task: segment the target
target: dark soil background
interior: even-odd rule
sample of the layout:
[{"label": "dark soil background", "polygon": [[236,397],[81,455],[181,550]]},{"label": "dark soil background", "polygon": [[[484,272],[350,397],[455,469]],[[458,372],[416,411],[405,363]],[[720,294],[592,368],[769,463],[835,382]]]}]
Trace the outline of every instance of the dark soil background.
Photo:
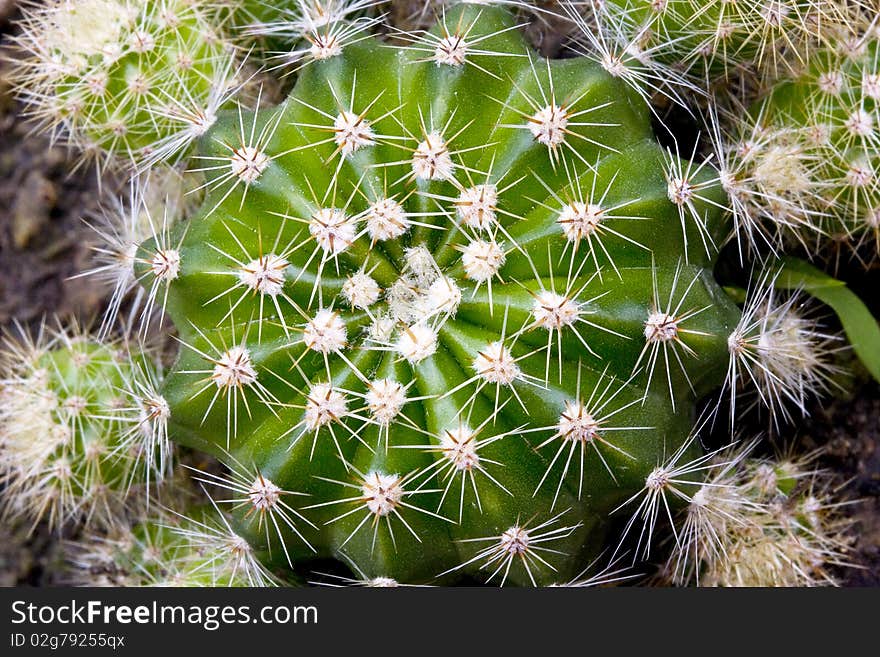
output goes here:
[{"label": "dark soil background", "polygon": [[[76,166],[76,155],[50,143],[45,136],[30,133],[20,105],[12,97],[7,76],[10,65],[0,57],[0,330],[15,330],[16,323],[34,330],[45,317],[77,318],[86,325],[101,314],[104,292],[86,279],[70,278],[88,266],[90,231],[81,220],[97,208],[101,196],[118,192],[119,182],[104,178],[99,191],[94,169]],[[840,477],[842,498],[854,501],[846,508],[854,521],[851,560],[856,567],[841,569],[838,575],[843,586],[880,586],[880,387],[863,373],[858,373],[844,396],[814,402],[809,416],[777,441],[802,453],[824,446],[820,464]],[[51,535],[44,526],[17,525],[0,518],[0,586],[57,584],[60,580],[61,559],[58,536]],[[866,273],[863,266],[841,261],[837,273],[867,302],[876,316],[880,316],[880,270],[876,266]],[[560,39],[550,26],[536,26],[530,31],[534,42],[547,54],[557,51]],[[5,45],[16,14],[16,0],[0,0],[0,50]],[[412,3],[397,2],[394,9],[398,18],[405,18]],[[693,126],[682,120],[680,130],[690,132]],[[761,425],[753,419],[756,434]],[[740,427],[747,436],[750,427]]]}]

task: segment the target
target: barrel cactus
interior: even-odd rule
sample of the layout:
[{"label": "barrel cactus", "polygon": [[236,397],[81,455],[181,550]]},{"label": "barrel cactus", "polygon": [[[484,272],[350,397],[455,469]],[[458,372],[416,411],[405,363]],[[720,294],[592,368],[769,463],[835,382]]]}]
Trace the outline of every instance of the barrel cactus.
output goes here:
[{"label": "barrel cactus", "polygon": [[545,60],[532,53],[504,8],[465,3],[447,9],[433,29],[392,43],[363,38],[304,67],[289,98],[276,109],[224,114],[201,142],[209,194],[197,215],[169,236],[179,266],[172,276],[148,266],[162,246],[150,240],[140,246],[138,276],[166,305],[183,347],[164,388],[173,440],[217,456],[229,470],[200,476],[220,489],[215,500],[234,509],[236,527],[272,569],[308,570],[310,559],[333,558],[354,565],[362,576],[416,584],[470,578],[494,583],[543,584],[570,581],[608,545],[614,519],[645,520],[640,546],[663,508],[687,500],[707,461],[691,432],[696,400],[721,385],[728,367],[728,339],[741,314],[712,276],[716,248],[727,235],[725,196],[714,171],[661,148],[651,134],[648,108],[636,91],[586,59]]}]

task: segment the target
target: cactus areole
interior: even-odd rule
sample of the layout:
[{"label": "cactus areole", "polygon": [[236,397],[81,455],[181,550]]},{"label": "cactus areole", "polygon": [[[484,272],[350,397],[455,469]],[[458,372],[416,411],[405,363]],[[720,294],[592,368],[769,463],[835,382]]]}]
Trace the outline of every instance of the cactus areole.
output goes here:
[{"label": "cactus areole", "polygon": [[[740,314],[712,277],[715,248],[729,231],[711,172],[675,158],[653,140],[647,109],[636,93],[584,59],[545,61],[529,50],[511,15],[503,9],[465,4],[449,10],[431,32],[400,42],[365,39],[316,55],[283,105],[254,114],[227,113],[202,141],[210,192],[201,213],[170,240],[178,245],[179,271],[154,286],[180,334],[181,354],[163,392],[170,403],[172,439],[218,456],[233,472],[217,480],[227,489],[215,497],[236,507],[238,528],[273,568],[308,574],[310,560],[329,557],[355,564],[367,578],[389,578],[402,583],[445,583],[466,577],[497,583],[544,585],[573,578],[614,539],[607,527],[630,511],[612,511],[658,477],[658,465],[687,442],[696,399],[721,384],[727,364],[727,339]],[[158,244],[149,241],[140,247],[146,263]]]}]

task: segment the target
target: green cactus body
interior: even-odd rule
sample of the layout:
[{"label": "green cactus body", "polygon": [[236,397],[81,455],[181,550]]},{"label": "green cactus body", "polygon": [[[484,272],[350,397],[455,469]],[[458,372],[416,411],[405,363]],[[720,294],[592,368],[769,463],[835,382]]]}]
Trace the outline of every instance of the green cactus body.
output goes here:
[{"label": "green cactus body", "polygon": [[0,417],[3,438],[0,451],[3,478],[9,491],[7,512],[37,521],[44,518],[54,527],[74,518],[106,527],[113,524],[130,494],[147,492],[149,485],[163,478],[172,465],[165,427],[169,407],[158,393],[158,372],[148,359],[140,357],[131,359],[116,347],[83,335],[61,333],[51,344],[20,355],[2,388],[3,406]]},{"label": "green cactus body", "polygon": [[752,113],[757,117],[760,136],[749,158],[755,168],[781,171],[789,180],[789,205],[820,233],[845,242],[856,249],[864,245],[875,255],[880,252],[880,194],[878,184],[877,130],[880,123],[880,69],[878,65],[878,40],[872,31],[866,34],[857,33],[815,53],[808,68],[798,76],[777,85],[768,97],[755,105]]},{"label": "green cactus body", "polygon": [[55,2],[26,14],[17,44],[25,52],[14,78],[36,119],[83,150],[148,163],[177,157],[213,124],[218,110],[227,104],[236,83],[237,59],[229,43],[223,39],[220,27],[212,24],[199,4],[183,0],[156,2],[152,0],[88,0],[75,3]]},{"label": "green cactus body", "polygon": [[[727,339],[740,314],[712,278],[712,245],[727,235],[722,196],[709,171],[676,159],[652,141],[647,110],[636,93],[583,59],[545,61],[530,53],[506,10],[465,5],[451,9],[420,50],[364,40],[304,69],[289,99],[275,110],[224,117],[206,139],[204,157],[216,166],[207,200],[180,243],[180,275],[168,283],[167,309],[185,345],[164,390],[171,406],[173,439],[216,455],[234,471],[219,482],[238,509],[240,531],[274,563],[301,566],[314,556],[345,558],[370,577],[390,577],[408,584],[447,580],[462,574],[519,584],[567,581],[598,553],[612,510],[645,486],[670,483],[650,474],[677,450],[700,454],[689,437],[695,398],[718,386],[727,367]],[[138,261],[149,262],[154,244],[147,242]]]}]

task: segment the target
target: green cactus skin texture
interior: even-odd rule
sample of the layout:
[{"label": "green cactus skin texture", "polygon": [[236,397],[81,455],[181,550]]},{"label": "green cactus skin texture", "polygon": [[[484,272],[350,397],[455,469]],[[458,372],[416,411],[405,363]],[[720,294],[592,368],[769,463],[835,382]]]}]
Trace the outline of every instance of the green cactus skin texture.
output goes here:
[{"label": "green cactus skin texture", "polygon": [[166,476],[172,464],[166,426],[169,408],[158,390],[161,375],[148,357],[127,355],[121,344],[101,342],[80,331],[68,330],[56,333],[50,340],[19,344],[9,342],[5,355],[11,365],[0,389],[3,404],[0,413],[0,467],[8,495],[4,513],[37,521],[44,519],[54,528],[74,519],[97,528],[115,524],[130,495],[147,494],[151,487]]},{"label": "green cactus skin texture", "polygon": [[56,2],[28,10],[22,20],[22,32],[15,42],[23,53],[13,77],[33,116],[42,126],[85,152],[147,164],[180,156],[212,124],[220,107],[226,106],[237,85],[237,57],[218,26],[212,24],[200,3],[181,0],[86,0],[78,3]]},{"label": "green cactus skin texture", "polygon": [[878,38],[873,26],[841,37],[833,47],[822,48],[810,59],[810,66],[799,75],[776,86],[768,97],[756,105],[752,113],[756,117],[755,140],[746,133],[743,142],[754,146],[749,158],[755,168],[778,171],[775,180],[788,177],[787,194],[777,196],[786,203],[788,213],[801,218],[800,223],[815,228],[820,243],[826,243],[829,237],[847,244],[856,251],[862,246],[869,263],[880,253],[880,180],[878,176],[877,131],[880,124],[880,68],[878,64]]},{"label": "green cactus skin texture", "polygon": [[[389,577],[403,583],[449,582],[466,575],[494,583],[545,584],[570,580],[601,551],[611,512],[644,487],[649,474],[676,451],[684,461],[701,453],[689,436],[696,399],[720,385],[728,362],[726,341],[740,314],[712,277],[713,249],[729,231],[721,208],[725,200],[709,169],[673,157],[653,141],[647,109],[636,93],[584,59],[545,61],[529,51],[508,11],[467,4],[449,10],[430,34],[416,34],[407,46],[365,39],[305,68],[288,100],[276,109],[224,117],[204,140],[204,159],[214,167],[204,208],[184,229],[177,277],[167,282],[167,312],[180,332],[181,354],[164,390],[172,409],[170,430],[174,440],[216,455],[230,467],[230,476],[209,476],[236,509],[239,529],[272,565],[307,569],[309,559],[332,557],[354,563],[366,578]],[[146,242],[137,261],[149,262],[158,245]]]}]

